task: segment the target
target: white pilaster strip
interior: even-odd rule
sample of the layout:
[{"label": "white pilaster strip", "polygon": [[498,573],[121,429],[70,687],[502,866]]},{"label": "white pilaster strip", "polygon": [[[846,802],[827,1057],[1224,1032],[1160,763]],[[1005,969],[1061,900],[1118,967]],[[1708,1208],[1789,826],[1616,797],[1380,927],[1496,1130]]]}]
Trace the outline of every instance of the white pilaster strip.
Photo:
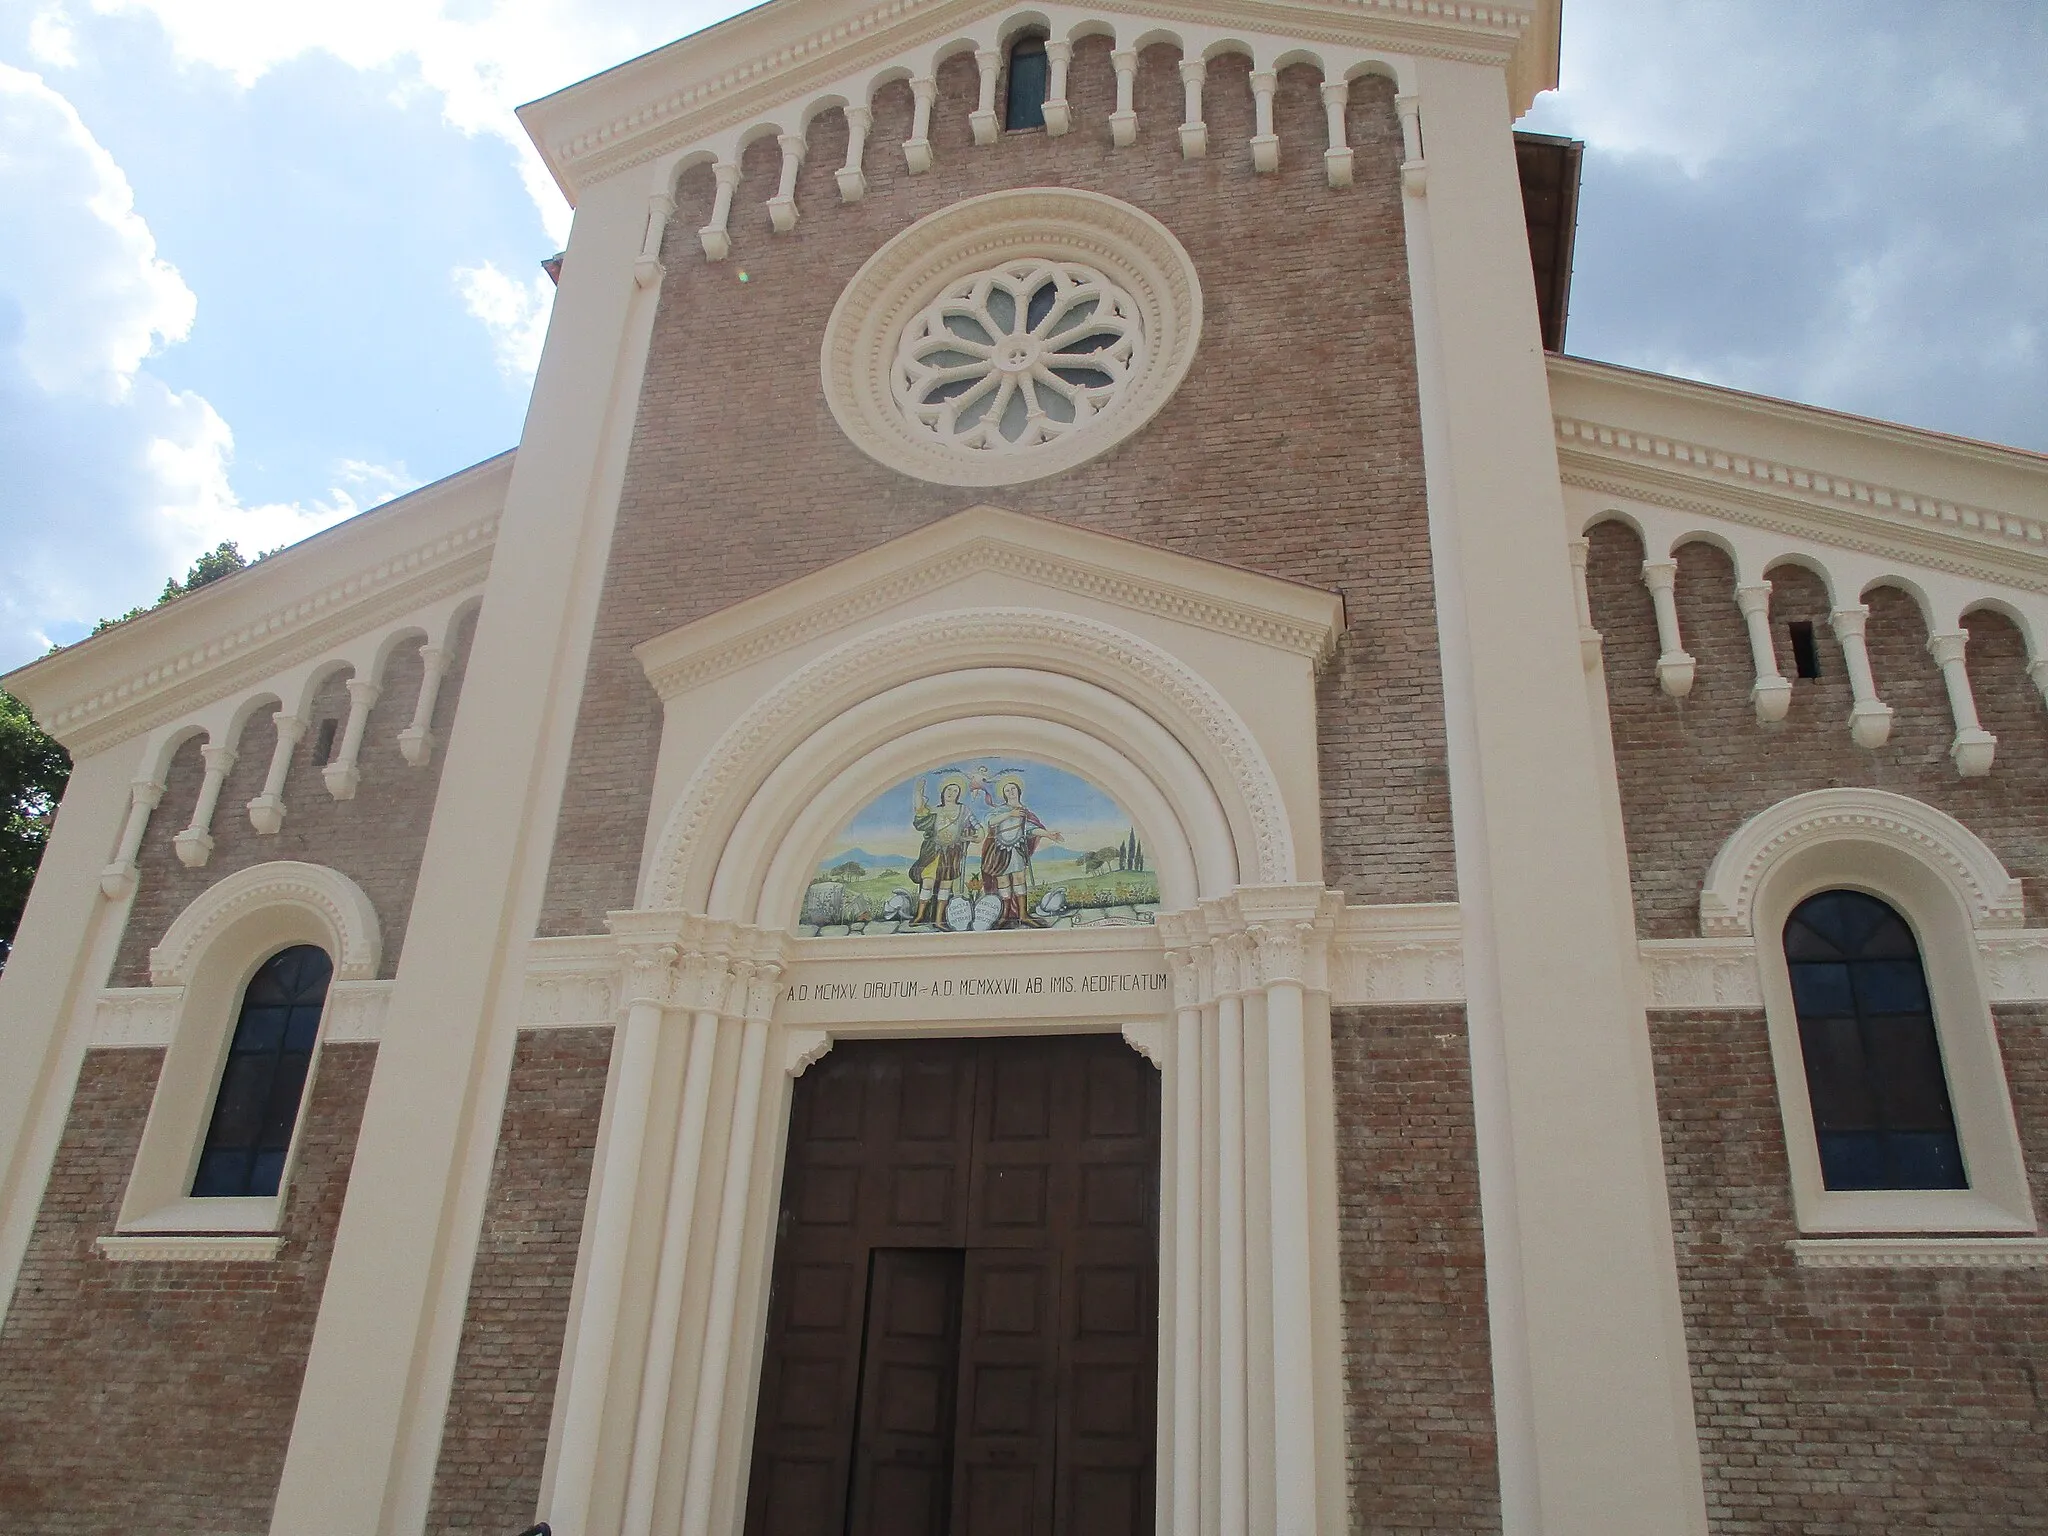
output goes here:
[{"label": "white pilaster strip", "polygon": [[144,777],[131,782],[129,806],[115,857],[101,872],[99,882],[104,895],[115,900],[127,896],[135,887],[139,851],[150,815],[160,802],[166,785]]},{"label": "white pilaster strip", "polygon": [[661,246],[667,223],[675,210],[673,196],[663,189],[651,195],[641,252],[635,263],[634,274],[636,284],[643,288],[654,287],[661,279],[665,270],[660,259]]}]

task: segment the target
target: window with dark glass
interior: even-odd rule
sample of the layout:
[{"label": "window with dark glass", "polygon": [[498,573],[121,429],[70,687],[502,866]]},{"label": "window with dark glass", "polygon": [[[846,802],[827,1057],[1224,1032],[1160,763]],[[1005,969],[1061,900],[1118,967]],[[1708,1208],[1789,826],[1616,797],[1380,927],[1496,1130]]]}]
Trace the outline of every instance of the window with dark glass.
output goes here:
[{"label": "window with dark glass", "polygon": [[1044,127],[1044,107],[1049,87],[1049,64],[1044,37],[1031,36],[1018,40],[1010,50],[1005,124],[1009,130]]},{"label": "window with dark glass", "polygon": [[1914,935],[1900,914],[1887,904],[1864,893],[1839,890],[1814,895],[1796,908],[1786,923],[1784,941],[1825,1188],[1832,1190],[1964,1189],[1967,1184],[1922,961]]},{"label": "window with dark glass", "polygon": [[329,955],[316,946],[294,946],[266,960],[246,988],[192,1188],[193,1196],[271,1196],[278,1192],[331,976]]}]

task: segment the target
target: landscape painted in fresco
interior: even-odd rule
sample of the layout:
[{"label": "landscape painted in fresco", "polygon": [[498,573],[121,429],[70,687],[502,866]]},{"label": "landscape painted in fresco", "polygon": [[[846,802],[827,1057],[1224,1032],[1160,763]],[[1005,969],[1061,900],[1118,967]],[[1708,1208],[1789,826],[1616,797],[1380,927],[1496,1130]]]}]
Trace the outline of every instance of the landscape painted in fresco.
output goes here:
[{"label": "landscape painted in fresco", "polygon": [[1028,759],[988,758],[934,768],[897,784],[864,807],[831,843],[814,871],[797,927],[800,935],[957,932],[1151,923],[1159,905],[1158,881],[1132,819],[1102,790],[1070,772]]}]

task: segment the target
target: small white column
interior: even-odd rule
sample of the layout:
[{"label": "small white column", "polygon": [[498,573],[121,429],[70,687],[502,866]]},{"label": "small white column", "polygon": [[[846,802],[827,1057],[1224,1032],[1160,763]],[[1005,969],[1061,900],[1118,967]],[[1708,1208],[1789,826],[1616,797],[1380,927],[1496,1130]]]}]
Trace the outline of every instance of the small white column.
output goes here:
[{"label": "small white column", "polygon": [[1000,126],[995,109],[995,97],[1002,55],[997,49],[985,48],[976,50],[974,57],[979,73],[979,91],[977,108],[969,115],[974,143],[979,146],[993,145],[999,137]]},{"label": "small white column", "polygon": [[1353,166],[1354,152],[1348,144],[1348,128],[1346,116],[1349,90],[1348,81],[1325,81],[1321,88],[1321,98],[1325,109],[1328,146],[1325,152],[1326,180],[1332,189],[1347,188],[1353,184]]},{"label": "small white column", "polygon": [[1178,67],[1184,90],[1184,120],[1179,129],[1180,146],[1185,159],[1198,159],[1206,156],[1207,140],[1202,93],[1206,76],[1206,61],[1199,57],[1181,59]]},{"label": "small white column", "polygon": [[929,136],[930,117],[936,97],[937,81],[932,75],[911,80],[914,105],[914,111],[911,137],[902,144],[907,168],[910,174],[922,174],[931,168],[933,159]]},{"label": "small white column", "polygon": [[664,1007],[672,984],[677,947],[654,936],[629,931],[621,936],[628,1003],[625,1022],[616,1040],[615,1098],[597,1172],[597,1201],[588,1236],[589,1258],[565,1400],[560,1446],[548,1519],[565,1532],[584,1532],[589,1518],[607,1390],[610,1379]]},{"label": "small white column", "polygon": [[708,223],[699,230],[700,245],[709,261],[721,261],[730,257],[731,241],[728,227],[733,196],[740,177],[740,168],[737,163],[721,161],[713,165],[715,184],[714,204]]},{"label": "small white column", "polygon": [[844,111],[848,132],[846,160],[835,176],[843,203],[854,203],[863,200],[868,188],[862,165],[865,143],[873,121],[870,107],[849,105]]},{"label": "small white column", "polygon": [[1217,1218],[1219,1233],[1218,1307],[1220,1314],[1217,1389],[1219,1393],[1219,1536],[1248,1536],[1249,1505],[1248,1452],[1245,1154],[1244,973],[1249,967],[1238,940],[1225,938],[1213,946],[1218,1005],[1218,1163]]},{"label": "small white column", "polygon": [[1427,189],[1427,168],[1420,124],[1419,95],[1401,94],[1394,99],[1402,134],[1404,158],[1400,168],[1404,192],[1412,196],[1424,196]]},{"label": "small white column", "polygon": [[104,895],[113,899],[122,899],[133,891],[136,883],[138,855],[150,815],[160,802],[165,789],[163,784],[147,778],[131,781],[131,802],[115,858],[100,873],[100,886]]},{"label": "small white column", "polygon": [[1117,50],[1110,56],[1116,79],[1116,108],[1110,118],[1113,146],[1128,147],[1136,142],[1137,119],[1133,104],[1137,57],[1135,50]]},{"label": "small white column", "polygon": [[350,678],[345,685],[350,697],[350,707],[336,759],[322,769],[323,779],[332,797],[337,800],[353,800],[360,783],[359,756],[370,712],[381,695],[381,687],[367,679]]},{"label": "small white column", "polygon": [[1758,720],[1764,724],[1779,721],[1786,717],[1792,694],[1792,683],[1779,672],[1769,615],[1770,582],[1764,582],[1736,588],[1736,602],[1745,622],[1755,670],[1751,696]]},{"label": "small white column", "polygon": [[1255,105],[1255,134],[1250,141],[1255,172],[1272,174],[1279,168],[1278,139],[1273,128],[1273,100],[1277,87],[1277,77],[1273,71],[1254,71],[1249,77]]},{"label": "small white column", "polygon": [[246,805],[252,826],[260,835],[275,835],[281,830],[286,813],[282,792],[288,772],[292,753],[305,734],[307,722],[282,708],[272,714],[277,736],[262,791]]},{"label": "small white column", "polygon": [[650,199],[647,224],[640,254],[635,263],[634,274],[636,284],[642,288],[652,287],[660,281],[666,270],[660,260],[661,245],[667,222],[676,209],[673,198],[667,191],[655,193]]},{"label": "small white column", "polygon": [[1590,548],[1589,539],[1582,537],[1570,541],[1568,547],[1573,573],[1575,599],[1578,619],[1582,667],[1589,673],[1599,667],[1602,658],[1603,638],[1600,631],[1593,625],[1587,576]]},{"label": "small white column", "polygon": [[1949,753],[1960,777],[1983,777],[1991,771],[1997,738],[1981,727],[1965,662],[1965,650],[1969,637],[1968,630],[1959,630],[1929,634],[1927,648],[1941,670],[1956,728]]},{"label": "small white column", "polygon": [[704,1007],[695,1011],[668,1185],[654,1295],[629,1472],[622,1536],[652,1536],[655,1512],[654,1505],[677,1348],[720,1018],[714,1008]]},{"label": "small white column", "polygon": [[174,847],[180,861],[188,867],[198,868],[206,865],[214,846],[210,826],[225,779],[237,760],[237,753],[231,745],[210,743],[201,749],[205,771],[190,825],[174,837]]},{"label": "small white column", "polygon": [[420,653],[423,670],[421,687],[411,722],[399,735],[398,744],[405,761],[413,767],[423,767],[430,761],[435,742],[431,727],[440,688],[452,664],[452,653],[445,647],[422,645]]},{"label": "small white column", "polygon": [[1852,741],[1868,750],[1880,747],[1887,743],[1894,711],[1878,698],[1866,645],[1865,634],[1869,610],[1866,605],[1858,604],[1832,610],[1828,621],[1840,644],[1851,685],[1853,701],[1850,722]]},{"label": "small white column", "polygon": [[776,233],[789,233],[795,228],[799,216],[794,194],[798,174],[806,149],[806,138],[797,134],[783,134],[777,137],[782,156],[778,189],[767,205],[771,226]]},{"label": "small white column", "polygon": [[1695,659],[1683,649],[1675,601],[1675,579],[1678,567],[1675,560],[1645,561],[1640,570],[1652,597],[1661,651],[1656,668],[1660,687],[1673,698],[1685,698],[1693,685],[1696,667]]},{"label": "small white column", "polygon": [[1045,45],[1049,68],[1048,95],[1043,107],[1043,116],[1048,136],[1059,137],[1070,131],[1072,124],[1071,106],[1067,98],[1068,73],[1072,57],[1072,43],[1066,40],[1048,39]]},{"label": "small white column", "polygon": [[[750,1008],[741,1044],[717,1232],[715,1254],[689,1444],[681,1529],[690,1536],[708,1532],[711,1506],[718,1474],[723,1404],[733,1349],[747,1201],[755,1153],[769,1023]],[[744,962],[735,965],[735,992],[745,996],[752,966]]]},{"label": "small white column", "polygon": [[1169,957],[1176,1000],[1175,1031],[1171,1055],[1174,1114],[1174,1254],[1172,1344],[1172,1500],[1170,1530],[1199,1533],[1201,1528],[1201,1459],[1202,1337],[1200,1304],[1203,1242],[1202,1159],[1203,1045],[1199,986],[1194,964],[1185,953],[1171,953]]}]

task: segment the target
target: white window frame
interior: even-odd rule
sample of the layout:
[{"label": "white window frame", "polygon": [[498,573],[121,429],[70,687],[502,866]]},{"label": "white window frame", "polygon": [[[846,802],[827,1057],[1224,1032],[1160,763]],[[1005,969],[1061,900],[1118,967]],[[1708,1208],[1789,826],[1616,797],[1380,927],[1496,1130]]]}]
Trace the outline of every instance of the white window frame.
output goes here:
[{"label": "white window frame", "polygon": [[[150,955],[153,987],[176,990],[175,1022],[117,1222],[119,1237],[278,1233],[336,1000],[336,982],[374,978],[380,953],[377,919],[369,900],[347,875],[322,866],[280,860],[240,871],[214,884],[182,912]],[[322,948],[334,966],[278,1192],[273,1196],[195,1197],[190,1192],[247,986],[261,966],[280,951],[302,943]]]},{"label": "white window frame", "polygon": [[[1732,836],[1715,862],[1702,897],[1703,927],[1712,935],[1749,934],[1754,940],[1790,1171],[1796,1223],[1803,1234],[2027,1235],[2038,1232],[2029,1179],[1979,955],[1978,930],[2019,925],[2019,888],[1988,848],[1959,822],[1911,798],[1877,790],[1841,789],[1798,795],[1758,815]],[[1969,1188],[1961,1190],[1842,1191],[1825,1188],[1783,938],[1785,923],[1801,901],[1834,888],[1858,891],[1888,903],[1907,922],[1919,947]]]}]

